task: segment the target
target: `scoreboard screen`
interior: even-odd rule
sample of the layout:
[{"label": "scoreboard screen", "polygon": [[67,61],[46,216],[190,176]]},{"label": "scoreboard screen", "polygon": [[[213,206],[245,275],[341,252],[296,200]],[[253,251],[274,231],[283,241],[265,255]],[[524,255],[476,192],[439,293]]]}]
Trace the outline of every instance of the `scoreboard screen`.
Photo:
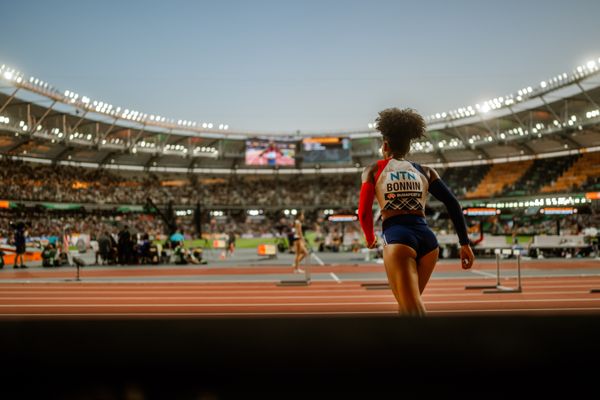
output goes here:
[{"label": "scoreboard screen", "polygon": [[314,137],[312,138],[306,138],[302,140],[303,150],[303,163],[308,164],[346,164],[351,163],[351,142],[349,138],[343,137]]},{"label": "scoreboard screen", "polygon": [[246,141],[245,164],[251,166],[295,166],[296,142],[289,142],[258,139],[255,139]]}]

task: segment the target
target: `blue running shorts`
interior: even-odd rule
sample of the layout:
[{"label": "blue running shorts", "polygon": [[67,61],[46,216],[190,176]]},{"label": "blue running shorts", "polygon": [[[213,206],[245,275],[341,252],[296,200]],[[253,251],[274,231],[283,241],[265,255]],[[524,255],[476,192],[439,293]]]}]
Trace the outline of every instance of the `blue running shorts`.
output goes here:
[{"label": "blue running shorts", "polygon": [[436,249],[439,245],[435,235],[428,226],[425,218],[421,216],[405,214],[390,217],[383,221],[383,239],[385,244],[403,244],[409,246],[415,250],[417,254],[417,260],[428,253]]}]

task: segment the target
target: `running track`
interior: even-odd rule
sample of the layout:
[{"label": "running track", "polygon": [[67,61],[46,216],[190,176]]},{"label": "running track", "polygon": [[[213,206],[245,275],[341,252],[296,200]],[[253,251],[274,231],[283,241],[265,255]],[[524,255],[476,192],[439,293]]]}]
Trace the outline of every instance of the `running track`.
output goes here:
[{"label": "running track", "polygon": [[[348,266],[350,265],[310,267],[313,279],[309,286],[281,286],[265,278],[279,274],[282,279],[290,279],[289,267],[263,267],[209,268],[205,267],[165,268],[83,268],[81,272],[82,282],[66,281],[74,277],[74,268],[49,269],[5,270],[0,273],[0,319],[43,319],[162,318],[182,318],[278,316],[383,316],[396,314],[396,303],[390,289],[368,290],[360,284],[385,279],[344,279],[347,274],[365,274],[380,278],[384,272],[382,265]],[[474,272],[463,272],[453,264],[439,264],[424,294],[424,299],[429,315],[496,315],[505,314],[600,315],[600,293],[590,293],[590,289],[600,288],[600,260],[555,261],[523,263],[522,293],[483,294],[481,290],[465,290],[466,285],[487,285],[495,283],[495,264],[491,261],[481,261]],[[514,266],[507,264],[502,270],[502,286],[515,287]],[[215,276],[224,277],[231,276],[233,280],[225,282],[211,281]],[[235,280],[242,275],[249,281]],[[330,275],[329,279],[315,279]]]}]

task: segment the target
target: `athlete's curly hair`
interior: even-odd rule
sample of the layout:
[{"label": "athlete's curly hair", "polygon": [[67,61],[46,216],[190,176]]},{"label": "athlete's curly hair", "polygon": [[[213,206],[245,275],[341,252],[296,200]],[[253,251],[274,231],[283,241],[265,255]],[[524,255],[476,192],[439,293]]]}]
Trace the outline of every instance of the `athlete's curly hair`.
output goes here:
[{"label": "athlete's curly hair", "polygon": [[376,120],[378,129],[388,143],[391,150],[395,153],[403,155],[407,154],[410,149],[410,144],[411,140],[425,136],[426,124],[422,116],[412,109],[408,108],[404,109],[390,108],[380,111]]}]

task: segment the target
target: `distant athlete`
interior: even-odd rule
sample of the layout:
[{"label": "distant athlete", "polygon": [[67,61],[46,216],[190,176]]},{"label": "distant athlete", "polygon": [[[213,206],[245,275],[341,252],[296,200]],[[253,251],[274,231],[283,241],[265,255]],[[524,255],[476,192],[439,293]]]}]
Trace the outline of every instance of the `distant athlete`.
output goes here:
[{"label": "distant athlete", "polygon": [[459,238],[461,264],[463,269],[470,269],[475,259],[469,241],[466,225],[460,205],[455,197],[434,169],[411,162],[403,158],[409,153],[411,140],[425,136],[425,123],[422,117],[413,110],[392,108],[380,112],[377,121],[377,128],[383,136],[383,159],[366,168],[363,173],[359,204],[359,219],[369,248],[376,248],[377,240],[374,234],[372,208],[375,196],[381,209],[384,245],[383,254],[385,268],[391,288],[398,303],[400,313],[407,315],[425,315],[426,311],[421,296],[429,280],[438,259],[439,247],[436,237],[427,224],[424,211],[428,192],[443,203],[446,207]]},{"label": "distant athlete", "polygon": [[308,255],[308,251],[306,245],[305,240],[302,229],[302,224],[304,221],[304,215],[303,211],[300,211],[294,223],[292,241],[293,239],[293,246],[295,253],[294,269],[294,273],[304,273],[305,271],[299,268],[300,262]]},{"label": "distant athlete", "polygon": [[235,250],[236,242],[236,235],[235,231],[231,230],[228,234],[227,239],[227,252],[229,256],[233,256]]}]

